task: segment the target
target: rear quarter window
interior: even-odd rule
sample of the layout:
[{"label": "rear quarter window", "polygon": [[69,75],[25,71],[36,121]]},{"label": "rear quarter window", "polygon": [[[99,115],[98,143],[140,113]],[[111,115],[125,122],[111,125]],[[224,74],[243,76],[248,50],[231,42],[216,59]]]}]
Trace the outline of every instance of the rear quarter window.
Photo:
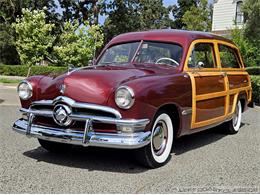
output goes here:
[{"label": "rear quarter window", "polygon": [[237,50],[233,48],[226,45],[219,44],[218,46],[219,50],[221,64],[222,68],[239,68],[241,67],[241,63],[239,59],[238,52]]}]

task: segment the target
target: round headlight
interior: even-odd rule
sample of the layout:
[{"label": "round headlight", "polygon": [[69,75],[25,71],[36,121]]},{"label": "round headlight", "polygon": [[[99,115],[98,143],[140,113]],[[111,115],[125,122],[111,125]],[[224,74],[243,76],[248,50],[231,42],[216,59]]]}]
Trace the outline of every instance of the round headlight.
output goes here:
[{"label": "round headlight", "polygon": [[18,86],[17,90],[20,98],[23,100],[27,100],[32,97],[32,93],[33,95],[32,91],[33,91],[31,84],[27,81],[22,81]]},{"label": "round headlight", "polygon": [[122,108],[123,109],[129,109],[134,103],[134,93],[132,89],[126,86],[122,86],[118,88],[115,95],[115,101],[118,107]]}]

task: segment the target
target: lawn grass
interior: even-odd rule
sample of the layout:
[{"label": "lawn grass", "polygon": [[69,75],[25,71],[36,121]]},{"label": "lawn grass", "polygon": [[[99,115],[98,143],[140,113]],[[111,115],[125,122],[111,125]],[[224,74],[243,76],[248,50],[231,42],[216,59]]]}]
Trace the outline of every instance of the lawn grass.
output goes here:
[{"label": "lawn grass", "polygon": [[22,80],[14,79],[0,78],[0,83],[9,84],[17,84]]}]

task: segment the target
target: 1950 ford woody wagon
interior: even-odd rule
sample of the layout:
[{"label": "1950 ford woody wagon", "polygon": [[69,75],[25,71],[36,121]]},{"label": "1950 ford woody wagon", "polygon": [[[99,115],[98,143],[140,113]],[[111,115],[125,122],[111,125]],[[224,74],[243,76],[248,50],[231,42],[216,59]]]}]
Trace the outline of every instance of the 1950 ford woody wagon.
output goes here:
[{"label": "1950 ford woody wagon", "polygon": [[241,113],[246,110],[251,100],[251,87],[249,75],[245,70],[241,56],[237,47],[230,40],[208,33],[171,30],[156,30],[152,31],[128,33],[117,36],[108,43],[97,59],[94,65],[73,70],[60,76],[32,76],[21,82],[18,87],[19,96],[21,100],[23,117],[14,123],[13,129],[30,137],[36,137],[43,148],[53,152],[66,149],[72,145],[109,147],[114,148],[134,149],[138,160],[147,166],[154,168],[164,165],[169,159],[174,138],[193,133],[224,123],[224,129],[231,134],[237,133],[241,123]]}]

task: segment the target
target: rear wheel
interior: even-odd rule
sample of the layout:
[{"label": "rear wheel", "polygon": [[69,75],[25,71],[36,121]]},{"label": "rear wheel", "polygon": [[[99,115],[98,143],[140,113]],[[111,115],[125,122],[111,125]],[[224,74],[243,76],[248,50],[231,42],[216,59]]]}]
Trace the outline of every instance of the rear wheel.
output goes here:
[{"label": "rear wheel", "polygon": [[241,101],[238,101],[236,106],[235,111],[231,120],[225,123],[224,126],[227,133],[232,134],[236,134],[239,130],[241,125],[242,113],[242,108]]},{"label": "rear wheel", "polygon": [[59,143],[55,142],[48,141],[46,140],[38,139],[39,142],[41,146],[45,149],[50,152],[56,153],[60,152],[64,152],[70,149],[72,146],[68,144]]},{"label": "rear wheel", "polygon": [[136,151],[136,156],[138,161],[145,166],[152,168],[156,168],[162,166],[167,163],[170,158],[170,156],[173,140],[173,128],[172,121],[170,117],[165,111],[161,111],[156,115],[155,120],[153,124],[151,140],[150,144]]}]

